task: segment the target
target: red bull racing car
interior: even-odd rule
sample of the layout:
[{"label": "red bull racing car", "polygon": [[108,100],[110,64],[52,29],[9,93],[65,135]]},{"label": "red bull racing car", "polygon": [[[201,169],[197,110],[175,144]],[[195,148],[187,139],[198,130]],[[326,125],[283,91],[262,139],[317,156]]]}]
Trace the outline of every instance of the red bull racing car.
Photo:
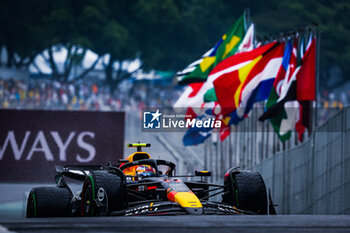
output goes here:
[{"label": "red bull racing car", "polygon": [[[116,216],[178,214],[266,214],[274,212],[272,203],[268,206],[269,202],[264,181],[259,173],[250,171],[241,171],[234,168],[229,169],[225,175],[223,185],[207,183],[204,177],[212,175],[210,171],[195,171],[195,175],[202,178],[197,181],[184,181],[180,179],[188,176],[177,176],[174,162],[158,159],[152,159],[148,153],[142,151],[142,147],[149,147],[150,144],[140,143],[128,144],[128,147],[136,147],[137,151],[126,158],[118,161],[118,165],[109,162],[107,166],[56,166],[56,187],[41,187],[33,188],[28,196],[26,217],[57,217],[80,216]],[[83,182],[82,189],[74,195],[67,183],[65,177]],[[221,202],[211,201],[212,197],[220,195]]]}]

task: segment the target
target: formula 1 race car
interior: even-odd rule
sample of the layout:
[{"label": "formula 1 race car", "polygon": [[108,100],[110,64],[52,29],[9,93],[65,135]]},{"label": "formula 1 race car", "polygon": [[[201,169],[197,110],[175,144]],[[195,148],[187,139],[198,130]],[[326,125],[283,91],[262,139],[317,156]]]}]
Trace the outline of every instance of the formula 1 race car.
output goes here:
[{"label": "formula 1 race car", "polygon": [[[119,160],[119,164],[114,165],[109,162],[107,166],[56,166],[56,187],[41,187],[33,188],[28,196],[26,217],[57,217],[80,216],[120,216],[143,215],[178,214],[268,214],[268,201],[266,189],[263,179],[259,173],[250,171],[241,171],[231,167],[224,176],[224,185],[212,184],[205,181],[204,177],[211,176],[211,171],[195,171],[195,176],[176,176],[175,171],[175,164],[169,161],[158,159],[152,159],[148,153],[141,151],[142,147],[149,147],[151,144],[139,143],[128,144],[128,147],[137,147],[137,152],[131,154],[125,159]],[[82,190],[73,195],[64,177],[71,178],[83,182]],[[182,181],[180,177],[196,177],[201,177],[201,181]],[[221,194],[222,202],[208,200],[212,197]]]}]

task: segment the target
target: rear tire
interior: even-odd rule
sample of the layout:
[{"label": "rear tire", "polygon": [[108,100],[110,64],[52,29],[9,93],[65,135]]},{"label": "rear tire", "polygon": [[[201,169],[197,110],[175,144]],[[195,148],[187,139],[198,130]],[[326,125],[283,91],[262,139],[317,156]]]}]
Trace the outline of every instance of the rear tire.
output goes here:
[{"label": "rear tire", "polygon": [[27,218],[40,217],[66,217],[71,216],[71,209],[72,211],[71,204],[72,194],[70,190],[66,188],[56,187],[39,187],[37,188],[33,188],[30,193],[27,200],[27,205],[26,216]]},{"label": "rear tire", "polygon": [[258,214],[267,214],[267,198],[266,187],[262,177],[258,172],[248,171],[237,171],[229,174],[225,181],[225,191],[227,193],[223,195],[223,202],[229,204],[233,205],[240,209],[245,210],[252,211]]},{"label": "rear tire", "polygon": [[[107,171],[94,171],[89,173],[91,174],[85,179],[82,191],[81,202],[81,210],[82,216],[92,216],[105,215],[111,212],[124,209],[126,208],[126,187],[124,182],[122,178],[115,174],[110,173]],[[106,202],[107,206],[107,210],[100,211],[102,210],[97,207],[95,199],[98,198],[98,193],[102,189],[108,198]],[[108,213],[102,213],[106,211]]]}]

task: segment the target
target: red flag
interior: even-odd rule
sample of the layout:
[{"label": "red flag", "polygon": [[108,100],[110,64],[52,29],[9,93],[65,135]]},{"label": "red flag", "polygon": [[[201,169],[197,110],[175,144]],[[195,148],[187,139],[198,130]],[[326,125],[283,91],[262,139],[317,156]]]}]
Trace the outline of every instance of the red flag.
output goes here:
[{"label": "red flag", "polygon": [[300,69],[296,76],[297,86],[297,98],[299,101],[300,107],[300,111],[299,120],[296,124],[296,129],[298,136],[299,141],[303,141],[303,135],[306,128],[310,131],[311,125],[310,119],[311,109],[311,105],[312,105],[310,101],[315,100],[316,96],[316,87],[315,81],[316,73],[315,69],[316,57],[316,38],[314,38],[302,58],[302,64]]},{"label": "red flag", "polygon": [[314,38],[310,46],[305,53],[302,60],[302,65],[296,77],[297,83],[297,98],[299,101],[308,100],[315,100],[316,94],[315,96],[316,91],[315,84],[315,77],[316,71],[315,71],[316,49],[316,38]]}]

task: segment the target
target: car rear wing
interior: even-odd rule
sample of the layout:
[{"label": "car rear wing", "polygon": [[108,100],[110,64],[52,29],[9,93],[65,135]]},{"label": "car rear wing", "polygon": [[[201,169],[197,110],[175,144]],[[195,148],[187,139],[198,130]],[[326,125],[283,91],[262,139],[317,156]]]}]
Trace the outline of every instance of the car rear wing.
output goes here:
[{"label": "car rear wing", "polygon": [[137,147],[137,151],[140,152],[142,152],[142,147],[149,147],[152,145],[149,143],[130,143],[132,144],[127,144],[127,147]]}]

